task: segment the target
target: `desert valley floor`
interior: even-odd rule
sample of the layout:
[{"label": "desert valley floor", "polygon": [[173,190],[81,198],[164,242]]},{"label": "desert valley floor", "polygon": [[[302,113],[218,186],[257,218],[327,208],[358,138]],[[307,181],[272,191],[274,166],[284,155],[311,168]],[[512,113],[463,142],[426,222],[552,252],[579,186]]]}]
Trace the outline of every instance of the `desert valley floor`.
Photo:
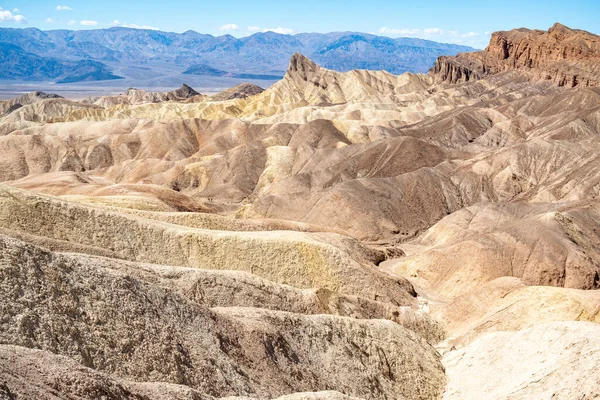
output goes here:
[{"label": "desert valley floor", "polygon": [[518,30],[494,33],[487,50],[439,58],[429,74],[392,75],[381,71],[358,70],[342,73],[324,69],[300,54],[293,55],[285,77],[266,90],[247,84],[207,97],[186,85],[170,93],[131,89],[123,94],[75,101],[37,91],[0,103],[0,399],[438,399],[593,399],[600,395],[600,37],[557,24],[548,31]]}]

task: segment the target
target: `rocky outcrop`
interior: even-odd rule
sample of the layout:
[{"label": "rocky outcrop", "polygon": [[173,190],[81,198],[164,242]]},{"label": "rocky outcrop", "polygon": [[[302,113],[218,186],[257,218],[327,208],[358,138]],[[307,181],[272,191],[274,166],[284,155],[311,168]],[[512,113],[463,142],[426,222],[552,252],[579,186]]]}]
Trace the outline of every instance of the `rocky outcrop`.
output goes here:
[{"label": "rocky outcrop", "polygon": [[[406,276],[417,276],[428,281],[431,287],[451,298],[474,290],[482,284],[503,276],[514,276],[529,284],[584,289],[600,289],[600,249],[597,245],[600,214],[599,203],[574,204],[570,206],[539,203],[535,205],[482,203],[461,210],[446,217],[421,235],[418,242],[424,249],[402,259],[397,266],[397,272]],[[469,280],[463,279],[465,275],[471,276]]]},{"label": "rocky outcrop", "polygon": [[[81,364],[77,369],[72,362],[61,368],[81,371],[63,378],[57,388],[67,392],[78,374],[92,378],[90,385],[106,374],[137,382],[155,381],[183,385],[211,396],[243,396],[267,398],[298,392],[338,389],[348,395],[373,399],[386,399],[399,396],[409,399],[430,399],[440,395],[446,382],[439,354],[424,339],[390,320],[366,320],[327,315],[309,315],[255,308],[207,308],[203,288],[211,291],[211,283],[198,281],[186,296],[175,286],[161,284],[164,280],[143,271],[143,266],[130,264],[131,271],[121,269],[119,262],[74,254],[54,253],[4,236],[0,236],[0,342],[4,344],[39,349],[70,358]],[[9,360],[1,360],[2,375],[26,374],[51,375],[53,363],[60,363],[60,359],[51,359],[47,353],[37,353],[45,363],[34,371],[27,371],[25,360],[11,374],[6,366]],[[108,390],[123,390],[108,378],[100,386]],[[238,298],[253,297],[250,291],[237,291]],[[186,271],[163,267],[166,274]],[[27,349],[24,353],[30,360],[33,352]],[[54,373],[54,379],[60,379],[61,374]],[[22,351],[12,347],[12,353]]]},{"label": "rocky outcrop", "polygon": [[5,116],[18,109],[24,106],[30,105],[44,100],[53,99],[63,99],[60,95],[50,93],[50,94],[42,92],[37,91],[35,92],[27,93],[7,101],[0,101],[0,117]]},{"label": "rocky outcrop", "polygon": [[557,23],[547,31],[520,29],[496,32],[492,34],[488,47],[483,51],[471,53],[461,53],[454,57],[439,57],[431,71],[438,81],[456,83],[479,79],[485,76],[506,71],[518,71],[538,80],[548,80],[559,86],[573,87],[580,86],[587,87],[600,85],[600,37],[588,32],[569,28]]},{"label": "rocky outcrop", "polygon": [[185,101],[192,102],[196,99],[201,98],[201,94],[186,84],[184,84],[179,88],[169,92],[161,92],[147,91],[142,89],[130,88],[124,93],[116,96],[101,96],[84,99],[81,103],[98,105],[105,108],[120,105],[132,105],[148,103],[175,102],[183,102]]},{"label": "rocky outcrop", "polygon": [[283,79],[272,86],[259,97],[260,100],[268,100],[271,106],[282,106],[287,103],[291,106],[296,103],[295,107],[307,105],[328,105],[358,101],[377,101],[383,96],[389,99],[394,100],[409,92],[421,92],[425,93],[428,82],[426,77],[410,74],[405,74],[398,76],[392,75],[384,71],[357,70],[343,73],[324,68],[300,53],[295,53],[290,60],[289,66]]},{"label": "rocky outcrop", "polygon": [[225,101],[240,98],[245,98],[250,96],[254,96],[263,92],[264,92],[264,89],[256,85],[249,83],[243,83],[223,91],[211,97],[211,101]]},{"label": "rocky outcrop", "polygon": [[197,96],[201,94],[186,84],[184,83],[181,88],[175,90],[169,93],[175,101],[176,100],[185,100],[195,96]]},{"label": "rocky outcrop", "polygon": [[484,77],[483,68],[480,64],[466,56],[455,57],[441,56],[437,58],[430,72],[436,75],[436,80],[451,83],[457,83],[480,79]]},{"label": "rocky outcrop", "polygon": [[131,104],[137,104],[147,102],[177,101],[181,101],[200,94],[184,83],[181,88],[168,92],[157,92],[147,91],[142,89],[130,88],[123,94],[123,96],[129,98]]},{"label": "rocky outcrop", "polygon": [[[109,399],[132,400],[218,400],[216,398],[184,385],[156,382],[138,382],[123,379],[82,366],[68,357],[57,355],[51,352],[10,345],[0,345],[0,375],[3,379],[0,385],[0,398],[10,400],[28,399],[45,400],[84,400]],[[333,390],[316,392],[301,392],[277,397],[276,400],[361,400],[360,398],[349,396]],[[255,400],[255,397],[239,396],[230,396],[221,400]]]},{"label": "rocky outcrop", "polygon": [[[359,245],[351,246],[339,244],[341,240],[334,235],[324,240],[309,233],[283,231],[275,232],[253,232],[211,231],[170,224],[79,204],[61,201],[50,197],[36,196],[0,185],[0,226],[12,231],[27,233],[46,238],[46,243],[50,246],[68,251],[81,251],[134,261],[207,269],[236,270],[246,271],[278,283],[291,284],[301,288],[324,288],[343,294],[353,295],[400,305],[409,305],[413,303],[414,289],[405,279],[392,277],[379,271],[362,256]],[[23,219],[17,215],[29,215]]]}]

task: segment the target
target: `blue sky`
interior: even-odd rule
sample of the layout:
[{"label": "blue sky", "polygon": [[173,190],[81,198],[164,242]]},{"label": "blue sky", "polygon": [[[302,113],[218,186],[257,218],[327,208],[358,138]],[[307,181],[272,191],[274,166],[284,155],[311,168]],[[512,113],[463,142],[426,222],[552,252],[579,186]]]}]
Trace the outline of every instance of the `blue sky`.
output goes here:
[{"label": "blue sky", "polygon": [[480,0],[445,1],[441,0],[402,1],[386,0],[357,1],[353,0],[214,0],[210,1],[174,0],[79,0],[75,1],[63,0],[0,0],[0,27],[36,27],[44,30],[55,29],[87,29],[106,28],[118,25],[123,26],[153,28],[176,32],[190,30],[217,35],[228,33],[237,36],[244,36],[258,31],[271,30],[283,33],[347,31],[369,32],[394,37],[419,37],[442,42],[466,44],[481,48],[487,44],[490,32],[521,27],[547,29],[556,21],[572,27],[600,33],[600,0],[565,1],[551,0],[541,1],[519,0],[490,1]]}]

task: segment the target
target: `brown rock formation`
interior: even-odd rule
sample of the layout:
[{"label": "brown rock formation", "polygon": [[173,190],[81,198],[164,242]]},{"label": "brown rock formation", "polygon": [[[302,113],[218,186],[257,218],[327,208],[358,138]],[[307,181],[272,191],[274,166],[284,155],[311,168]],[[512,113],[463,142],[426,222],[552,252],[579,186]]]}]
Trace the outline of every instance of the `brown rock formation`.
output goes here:
[{"label": "brown rock formation", "polygon": [[483,51],[472,53],[463,53],[453,57],[439,57],[431,71],[439,81],[452,83],[463,82],[506,71],[517,70],[539,80],[549,80],[560,86],[572,87],[579,86],[587,87],[600,85],[600,37],[585,31],[572,29],[557,23],[547,31],[531,30],[524,28],[493,33],[488,47]]},{"label": "brown rock formation", "polygon": [[156,103],[172,101],[180,102],[185,101],[191,102],[203,96],[185,83],[179,88],[169,92],[157,92],[147,91],[142,89],[130,88],[123,94],[116,96],[106,96],[94,97],[83,100],[82,103],[91,104],[104,107],[108,107],[118,105],[131,105],[147,103]]},{"label": "brown rock formation", "polygon": [[256,85],[248,83],[243,83],[233,87],[219,93],[211,97],[211,101],[223,101],[230,100],[238,98],[244,98],[262,93],[265,90]]}]

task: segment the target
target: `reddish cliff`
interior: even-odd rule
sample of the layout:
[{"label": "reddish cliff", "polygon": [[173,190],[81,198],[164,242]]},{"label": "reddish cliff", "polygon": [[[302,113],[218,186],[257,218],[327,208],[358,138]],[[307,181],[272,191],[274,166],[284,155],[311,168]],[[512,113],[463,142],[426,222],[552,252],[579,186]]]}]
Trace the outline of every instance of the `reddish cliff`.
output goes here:
[{"label": "reddish cliff", "polygon": [[471,53],[462,53],[454,57],[439,57],[431,71],[439,80],[451,83],[463,82],[506,71],[517,70],[526,74],[534,79],[553,80],[557,85],[570,87],[581,86],[600,86],[600,37],[585,31],[572,29],[557,23],[547,31],[523,29],[496,32],[492,34],[488,47],[482,51]]}]

